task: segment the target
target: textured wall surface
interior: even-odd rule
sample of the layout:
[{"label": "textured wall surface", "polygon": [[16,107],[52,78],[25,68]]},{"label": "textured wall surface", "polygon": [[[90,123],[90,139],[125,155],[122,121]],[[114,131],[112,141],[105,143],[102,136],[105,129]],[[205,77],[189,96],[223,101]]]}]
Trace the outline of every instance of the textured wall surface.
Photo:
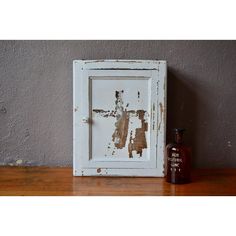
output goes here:
[{"label": "textured wall surface", "polygon": [[171,128],[182,126],[187,129],[186,138],[187,143],[193,146],[193,167],[236,167],[236,111],[235,107],[236,99],[236,41],[0,41],[0,165],[38,165],[61,166],[72,166],[72,59],[162,59],[168,61],[168,96],[167,141],[171,141]]}]

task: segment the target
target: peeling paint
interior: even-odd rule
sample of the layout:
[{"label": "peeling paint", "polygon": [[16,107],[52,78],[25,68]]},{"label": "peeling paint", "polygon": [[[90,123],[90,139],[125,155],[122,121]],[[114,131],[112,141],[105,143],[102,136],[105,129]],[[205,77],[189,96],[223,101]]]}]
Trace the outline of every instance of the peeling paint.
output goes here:
[{"label": "peeling paint", "polygon": [[152,110],[152,123],[153,121],[152,129],[155,130],[155,103],[153,103]]},{"label": "peeling paint", "polygon": [[[115,62],[122,62],[130,64],[135,63],[142,63],[142,61],[138,60],[118,60],[120,59],[114,60],[108,60],[104,59],[96,60],[90,60],[82,59],[86,61],[83,63],[87,64],[89,63],[104,62],[112,62],[110,63]],[[157,64],[157,62],[153,60],[151,61],[147,61],[146,63],[150,64],[150,63],[154,64],[153,63]],[[159,63],[160,65],[160,62]]]},{"label": "peeling paint", "polygon": [[[122,149],[126,147],[128,135],[130,134],[128,146],[128,152],[129,158],[133,158],[132,151],[136,151],[137,155],[138,153],[141,158],[144,147],[147,148],[147,143],[145,133],[148,129],[148,122],[145,121],[145,115],[149,116],[148,115],[147,111],[141,110],[126,110],[129,104],[128,102],[125,109],[124,104],[122,96],[123,96],[124,90],[119,91],[115,91],[115,110],[108,110],[106,111],[102,109],[93,109],[93,112],[100,115],[102,117],[108,118],[109,117],[115,117],[116,119],[115,125],[115,129],[112,135],[112,139],[111,139],[114,144],[115,148]],[[128,134],[129,124],[131,124],[134,122],[130,122],[130,117],[138,117],[141,122],[141,127],[135,129],[134,138],[132,132],[132,131]],[[111,149],[110,142],[106,148],[109,150]],[[116,153],[114,149],[111,154],[112,156]],[[138,92],[138,96],[140,96],[140,92]],[[155,112],[155,104],[153,108]]]},{"label": "peeling paint", "polygon": [[162,104],[163,103],[159,103],[160,113],[160,121],[158,125],[158,130],[160,130],[161,125],[163,118],[164,108]]},{"label": "peeling paint", "polygon": [[95,113],[99,113],[98,114],[104,117],[108,117],[113,116],[111,117],[116,117],[116,113],[118,112],[111,110],[113,111],[107,110],[109,111],[102,110],[104,109],[93,109],[94,114]]},{"label": "peeling paint", "polygon": [[124,111],[121,116],[120,116],[115,124],[116,128],[112,136],[112,140],[115,144],[116,148],[120,149],[124,147],[125,147],[126,140],[128,132],[129,120],[128,112]]},{"label": "peeling paint", "polygon": [[132,151],[136,151],[136,153],[140,155],[141,158],[144,147],[145,148],[147,148],[147,145],[145,133],[148,129],[148,124],[149,123],[145,122],[144,114],[145,116],[145,111],[141,110],[137,110],[138,116],[141,121],[141,128],[136,128],[135,131],[135,135],[133,139],[133,134],[131,130],[130,135],[130,137],[128,146],[129,158],[132,158],[133,156]]},{"label": "peeling paint", "polygon": [[137,94],[138,96],[138,102],[140,102],[140,92],[139,90]]},{"label": "peeling paint", "polygon": [[116,128],[113,134],[112,135],[112,140],[114,143],[116,148],[120,149],[124,147],[125,147],[125,145],[128,133],[129,123],[129,116],[127,112],[128,111],[124,111],[121,116],[120,115],[115,124]]},{"label": "peeling paint", "polygon": [[129,116],[127,111],[125,109],[124,111],[123,105],[122,94],[125,92],[122,90],[120,91],[115,91],[115,95],[116,99],[115,102],[116,120],[117,120],[115,124],[116,129],[112,135],[112,141],[113,141],[116,148],[121,149],[125,146],[128,133],[129,121]]},{"label": "peeling paint", "polygon": [[157,82],[156,91],[157,97],[159,93],[159,80]]}]

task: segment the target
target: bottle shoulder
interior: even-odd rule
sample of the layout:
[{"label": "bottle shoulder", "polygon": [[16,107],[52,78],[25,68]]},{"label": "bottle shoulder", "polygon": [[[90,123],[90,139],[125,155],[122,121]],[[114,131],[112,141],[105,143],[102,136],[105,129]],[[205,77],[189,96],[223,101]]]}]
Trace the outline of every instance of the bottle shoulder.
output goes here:
[{"label": "bottle shoulder", "polygon": [[176,144],[174,143],[169,143],[165,146],[167,147],[171,147]]},{"label": "bottle shoulder", "polygon": [[188,149],[190,148],[182,143],[180,144],[174,143],[170,143],[166,145],[166,148],[169,149],[173,148],[182,149]]},{"label": "bottle shoulder", "polygon": [[178,147],[178,144],[174,143],[170,143],[166,145],[166,148],[169,149],[174,147]]}]

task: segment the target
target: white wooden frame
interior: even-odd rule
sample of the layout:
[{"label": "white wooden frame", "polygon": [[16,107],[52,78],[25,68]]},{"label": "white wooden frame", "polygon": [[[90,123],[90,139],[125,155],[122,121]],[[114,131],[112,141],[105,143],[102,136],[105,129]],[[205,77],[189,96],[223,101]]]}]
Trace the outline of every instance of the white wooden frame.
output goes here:
[{"label": "white wooden frame", "polygon": [[[75,60],[73,63],[73,172],[75,176],[137,176],[162,177],[163,175],[164,154],[165,144],[166,120],[166,101],[167,65],[166,61],[129,60]],[[151,79],[151,88],[153,96],[153,106],[157,108],[152,110],[150,121],[153,127],[153,131],[150,140],[155,146],[155,152],[149,156],[153,159],[147,163],[135,163],[135,168],[133,168],[135,162],[128,162],[124,163],[122,168],[114,168],[114,162],[110,164],[104,162],[106,165],[100,168],[90,160],[89,145],[89,141],[84,143],[84,140],[89,140],[89,126],[82,123],[83,117],[90,117],[89,110],[89,81],[95,76],[133,76]]]}]

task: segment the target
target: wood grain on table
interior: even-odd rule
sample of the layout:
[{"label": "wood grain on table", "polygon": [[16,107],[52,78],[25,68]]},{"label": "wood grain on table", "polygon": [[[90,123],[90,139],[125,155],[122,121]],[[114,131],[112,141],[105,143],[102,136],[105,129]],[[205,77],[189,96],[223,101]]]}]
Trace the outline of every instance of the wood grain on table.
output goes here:
[{"label": "wood grain on table", "polygon": [[0,167],[0,195],[3,196],[83,196],[165,196],[208,196],[236,195],[236,169],[204,169],[194,170],[192,173],[192,183],[181,185],[175,185],[166,183],[164,178],[118,177],[72,177],[72,168],[29,167]]}]

